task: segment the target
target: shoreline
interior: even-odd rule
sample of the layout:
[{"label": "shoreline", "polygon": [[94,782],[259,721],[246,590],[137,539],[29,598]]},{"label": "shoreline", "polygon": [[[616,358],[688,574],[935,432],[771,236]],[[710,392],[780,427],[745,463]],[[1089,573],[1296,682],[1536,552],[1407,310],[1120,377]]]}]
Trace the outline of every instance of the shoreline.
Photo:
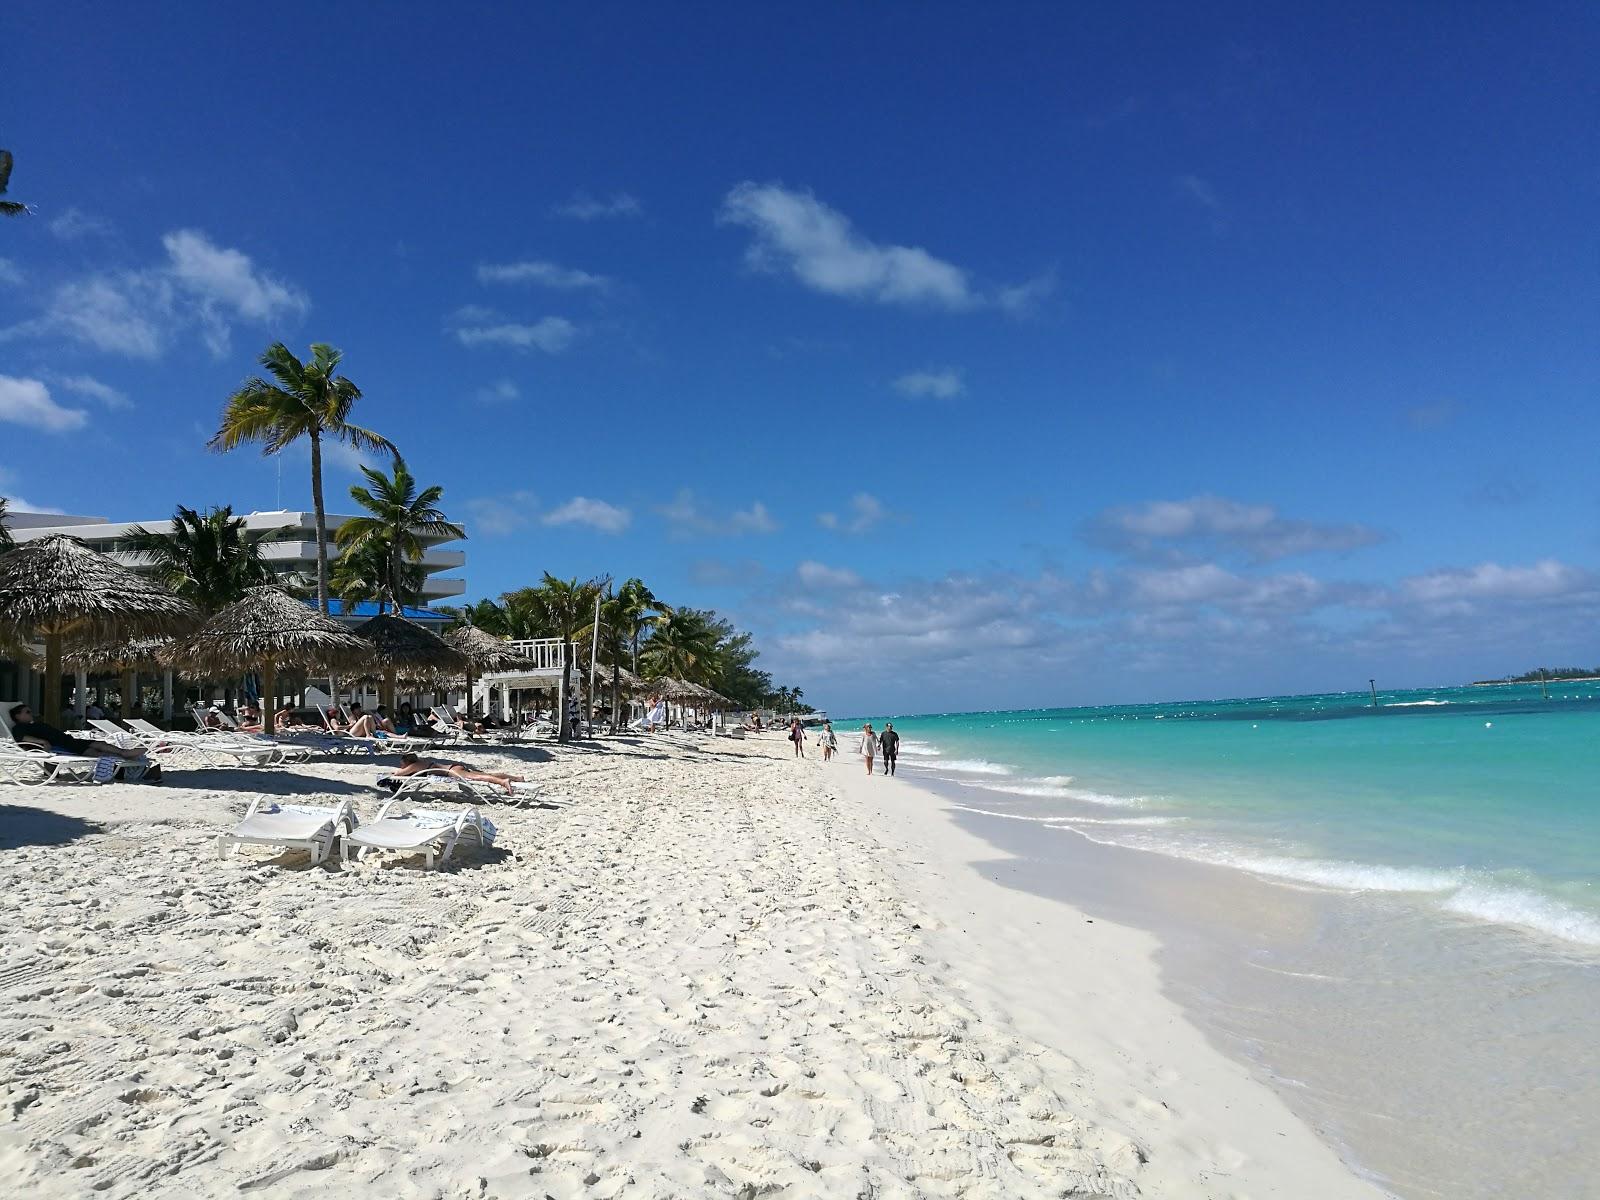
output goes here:
[{"label": "shoreline", "polygon": [[[1245,1069],[1213,1048],[1161,992],[1153,937],[991,884],[977,868],[995,853],[911,784],[861,778],[859,762],[790,764],[783,742],[632,738],[564,748],[472,753],[481,761],[520,767],[563,800],[544,811],[492,806],[497,848],[430,873],[398,860],[309,869],[297,852],[215,859],[210,842],[256,794],[349,796],[370,817],[382,764],[329,762],[269,772],[177,771],[165,787],[13,788],[0,795],[0,910],[14,953],[0,979],[7,1047],[0,1059],[0,1183],[45,1200],[85,1194],[297,1197],[329,1194],[601,1197],[778,1196],[975,1196],[1378,1197]],[[1053,960],[1039,956],[1039,930],[1060,927]]]},{"label": "shoreline", "polygon": [[1400,1196],[1486,1199],[1518,1186],[1531,1195],[1571,1195],[1600,1165],[1584,1134],[1584,1118],[1600,1101],[1595,1052],[1577,1031],[1600,1000],[1600,976],[1586,947],[1573,947],[1517,929],[1417,904],[1408,893],[1357,890],[1253,873],[1246,869],[1102,839],[1064,812],[1042,819],[980,809],[982,785],[919,779],[943,815],[973,836],[976,869],[1008,892],[1051,897],[1101,920],[1121,922],[1156,938],[1160,988],[1218,1053],[1243,1066],[1340,1155],[1353,1172]]},{"label": "shoreline", "polygon": [[[1061,895],[1024,890],[1021,860],[963,824],[947,797],[906,777],[867,779],[858,759],[846,753],[837,782],[830,768],[828,784],[872,819],[880,837],[909,856],[894,868],[903,885],[944,921],[945,958],[967,964],[960,983],[1024,1033],[1077,1063],[1094,1081],[1096,1111],[1150,1145],[1182,1145],[1188,1154],[1220,1164],[1211,1172],[1186,1161],[1186,1170],[1160,1179],[1156,1194],[1207,1195],[1185,1188],[1217,1186],[1219,1195],[1383,1198],[1390,1193],[1361,1176],[1262,1079],[1210,1041],[1165,987],[1159,962],[1164,943],[1149,930],[1088,911]],[[1157,1176],[1174,1166],[1153,1156],[1148,1168]],[[1041,930],[1051,939],[1048,954],[1040,952]],[[936,863],[940,870],[924,873],[915,868]]]}]

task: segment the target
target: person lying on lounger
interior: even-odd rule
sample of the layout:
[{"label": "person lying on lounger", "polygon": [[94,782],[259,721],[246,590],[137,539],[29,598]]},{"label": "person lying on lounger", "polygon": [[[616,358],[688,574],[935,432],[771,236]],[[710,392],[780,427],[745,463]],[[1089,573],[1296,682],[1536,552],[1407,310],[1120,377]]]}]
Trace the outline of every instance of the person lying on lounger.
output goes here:
[{"label": "person lying on lounger", "polygon": [[244,733],[261,733],[263,729],[261,710],[256,705],[247,702],[240,707],[237,722],[238,731]]},{"label": "person lying on lounger", "polygon": [[[14,739],[17,743],[38,749],[78,756],[112,757],[132,761],[144,761],[147,756],[143,748],[126,749],[104,742],[64,731],[36,719],[28,705],[18,704],[11,707],[8,713]],[[159,780],[159,772],[155,770],[152,776],[146,776],[153,782]]]},{"label": "person lying on lounger", "polygon": [[513,784],[525,781],[520,777],[499,773],[474,771],[462,763],[421,758],[413,753],[403,753],[400,757],[401,767],[390,774],[395,777],[411,776],[430,771],[441,771],[460,779],[489,783],[502,788],[508,795],[513,794]]}]

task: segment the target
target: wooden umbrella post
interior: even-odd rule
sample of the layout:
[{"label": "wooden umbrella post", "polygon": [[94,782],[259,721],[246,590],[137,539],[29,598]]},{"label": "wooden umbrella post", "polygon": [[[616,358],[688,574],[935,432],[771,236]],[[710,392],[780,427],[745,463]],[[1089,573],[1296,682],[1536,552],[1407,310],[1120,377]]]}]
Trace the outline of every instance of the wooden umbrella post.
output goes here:
[{"label": "wooden umbrella post", "polygon": [[264,659],[261,664],[261,685],[263,708],[263,730],[266,735],[272,735],[275,731],[275,717],[276,705],[275,700],[276,678],[275,661],[269,657]]},{"label": "wooden umbrella post", "polygon": [[58,632],[47,632],[44,636],[45,644],[44,683],[42,713],[36,715],[38,719],[54,723],[59,720],[62,702],[61,685],[62,655],[62,635]]}]

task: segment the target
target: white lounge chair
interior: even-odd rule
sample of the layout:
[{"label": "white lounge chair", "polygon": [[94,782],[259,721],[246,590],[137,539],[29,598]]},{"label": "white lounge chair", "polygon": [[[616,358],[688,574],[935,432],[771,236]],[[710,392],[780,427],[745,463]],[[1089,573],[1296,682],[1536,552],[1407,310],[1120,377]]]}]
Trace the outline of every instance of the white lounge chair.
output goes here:
[{"label": "white lounge chair", "polygon": [[311,866],[319,865],[331,855],[335,840],[346,835],[359,824],[359,820],[350,801],[345,800],[334,806],[318,806],[276,802],[270,798],[257,796],[251,803],[244,818],[229,832],[218,835],[216,846],[219,858],[235,853],[244,845],[261,845],[306,850],[312,855]]},{"label": "white lounge chair", "polygon": [[480,803],[497,803],[517,805],[534,805],[542,803],[543,790],[539,785],[529,782],[513,783],[510,795],[496,784],[480,780],[465,779],[444,768],[428,768],[406,776],[382,776],[377,785],[399,798],[421,794],[451,791]]},{"label": "white lounge chair", "polygon": [[[394,753],[426,751],[434,746],[435,739],[406,737],[380,731],[375,737],[360,737],[341,732],[334,735],[337,741],[353,747],[365,747],[372,753]],[[318,710],[331,732],[335,727],[326,709],[318,704]]]},{"label": "white lounge chair", "polygon": [[15,741],[9,714],[16,701],[0,701],[0,778],[14,784],[35,784],[61,782],[94,783],[98,759],[92,756],[65,754],[53,750],[26,745]]},{"label": "white lounge chair", "polygon": [[358,859],[370,851],[399,851],[411,854],[425,854],[425,868],[433,870],[436,860],[441,867],[462,842],[475,843],[480,849],[493,843],[496,831],[492,823],[473,808],[455,811],[436,809],[412,808],[401,814],[391,815],[396,806],[411,803],[398,797],[384,804],[373,822],[361,826],[342,839],[341,858],[347,863],[353,855]]},{"label": "white lounge chair", "polygon": [[291,759],[299,761],[309,758],[309,751],[296,747],[287,750],[270,741],[210,732],[194,733],[163,731],[147,721],[133,719],[128,722],[129,731],[120,730],[110,722],[90,722],[109,736],[133,737],[154,757],[189,758],[198,766],[276,767]]},{"label": "white lounge chair", "polygon": [[481,733],[468,727],[462,719],[456,716],[449,706],[439,705],[430,710],[441,728],[452,735],[452,740],[468,744],[491,745],[516,743],[521,740],[517,732],[509,728],[502,728],[486,731]]},{"label": "white lounge chair", "polygon": [[[261,734],[241,732],[234,720],[219,709],[207,710],[197,705],[189,709],[197,727],[196,733],[187,736],[204,739],[207,745],[221,744],[226,747],[241,747],[258,752],[264,748],[271,753],[268,765],[281,765],[287,762],[305,762],[311,758],[314,749],[298,742],[281,740]],[[220,727],[208,724],[205,715],[208,711],[216,716],[221,723]],[[149,731],[161,732],[147,722],[139,722]],[[129,721],[128,726],[132,727],[137,723]]]},{"label": "white lounge chair", "polygon": [[32,785],[52,783],[94,783],[96,768],[99,760],[93,757],[69,755],[35,749],[14,743],[0,746],[0,780],[17,785]]}]

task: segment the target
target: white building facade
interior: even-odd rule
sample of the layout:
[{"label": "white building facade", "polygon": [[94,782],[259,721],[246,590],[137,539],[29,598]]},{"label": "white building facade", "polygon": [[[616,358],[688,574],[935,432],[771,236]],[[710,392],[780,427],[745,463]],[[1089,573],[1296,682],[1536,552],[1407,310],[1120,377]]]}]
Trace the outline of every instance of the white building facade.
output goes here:
[{"label": "white building facade", "polygon": [[[105,554],[135,570],[148,570],[137,556],[119,549],[119,542],[137,526],[162,534],[171,529],[171,516],[142,521],[114,522],[102,517],[10,512],[5,525],[18,544],[50,535],[65,534],[80,539],[92,549]],[[261,549],[266,563],[279,575],[299,575],[314,582],[316,575],[316,529],[314,512],[270,511],[239,514],[248,532],[262,536]],[[441,548],[459,537],[422,537],[424,549],[421,564],[425,575],[421,593],[422,604],[429,605],[462,596],[466,589],[465,579],[447,572],[459,572],[465,565],[465,551]],[[326,518],[330,542],[328,548],[330,564],[339,557],[340,549],[332,540],[336,530],[353,516],[329,513]],[[365,607],[350,614],[352,619],[372,615]]]}]

